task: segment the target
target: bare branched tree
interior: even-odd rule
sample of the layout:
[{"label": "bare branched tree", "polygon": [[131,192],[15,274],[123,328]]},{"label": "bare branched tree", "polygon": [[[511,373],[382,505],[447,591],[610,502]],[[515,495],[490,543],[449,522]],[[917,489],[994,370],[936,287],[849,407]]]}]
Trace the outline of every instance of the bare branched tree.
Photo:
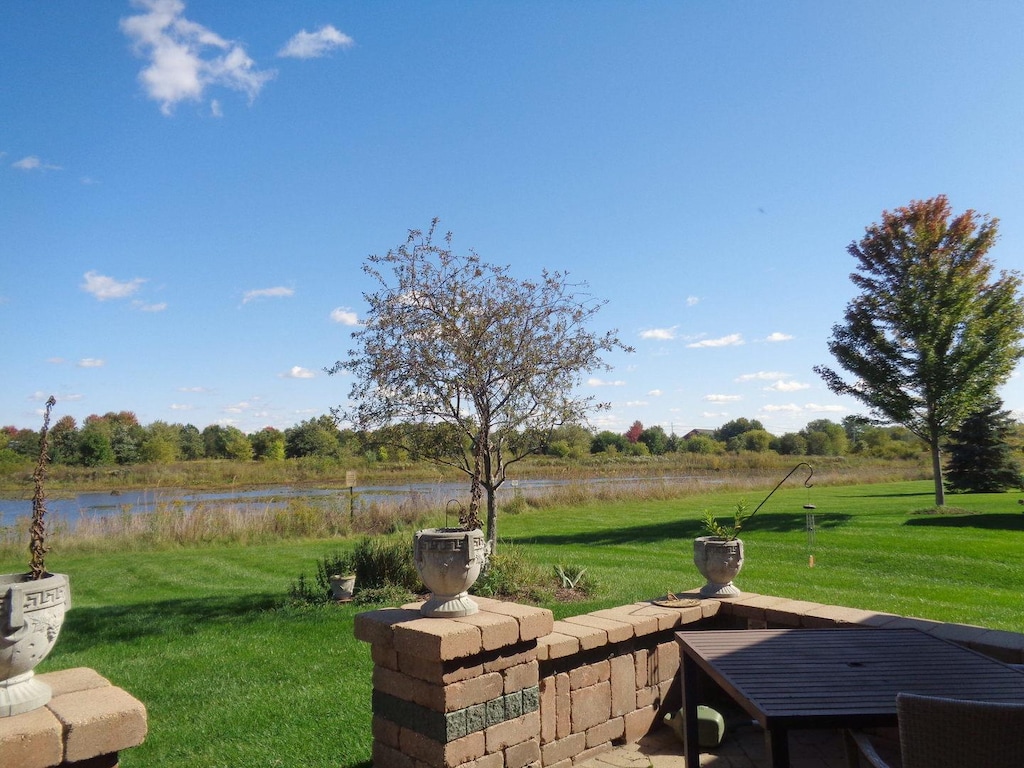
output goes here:
[{"label": "bare branched tree", "polygon": [[415,456],[459,469],[469,477],[471,490],[468,523],[479,523],[478,507],[486,494],[487,534],[493,548],[497,545],[496,491],[505,481],[509,466],[542,448],[555,426],[584,421],[588,412],[608,407],[576,392],[583,373],[609,369],[601,355],[616,349],[633,351],[619,341],[616,330],[597,335],[588,327],[604,303],[582,292],[586,285],[569,283],[565,273],[543,271],[539,280],[517,280],[506,267],[485,263],[474,251],[462,256],[451,249],[451,232],[435,243],[436,218],[427,232],[411,230],[405,243],[381,256],[369,256],[363,270],[379,284],[378,290],[363,295],[369,305],[364,326],[353,334],[355,348],[327,372],[349,371],[354,376],[349,405],[333,409],[334,416],[360,429],[381,431]]}]

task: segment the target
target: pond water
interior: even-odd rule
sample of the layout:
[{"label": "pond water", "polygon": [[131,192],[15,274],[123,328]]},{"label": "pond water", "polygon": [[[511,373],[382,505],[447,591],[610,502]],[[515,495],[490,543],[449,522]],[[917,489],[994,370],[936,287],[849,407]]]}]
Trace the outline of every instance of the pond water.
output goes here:
[{"label": "pond water", "polygon": [[[169,489],[134,490],[84,493],[68,498],[48,497],[46,503],[48,521],[59,519],[73,526],[76,521],[85,518],[152,512],[167,504],[175,504],[186,512],[199,506],[215,505],[245,510],[264,510],[285,505],[296,499],[304,499],[315,504],[336,504],[348,509],[354,498],[348,488],[321,489],[305,487],[280,486],[267,488],[210,492],[193,492]],[[390,500],[397,503],[412,501],[426,505],[442,506],[450,499],[464,500],[468,494],[468,482],[423,482],[360,487],[353,490],[359,505],[377,501]],[[498,489],[499,498],[519,492],[529,493],[580,482],[576,480],[547,479],[509,480]],[[703,478],[682,476],[650,478],[626,477],[587,479],[586,484],[625,484],[714,482]],[[31,516],[32,506],[30,499],[0,499],[0,526],[11,525],[17,518]]]}]

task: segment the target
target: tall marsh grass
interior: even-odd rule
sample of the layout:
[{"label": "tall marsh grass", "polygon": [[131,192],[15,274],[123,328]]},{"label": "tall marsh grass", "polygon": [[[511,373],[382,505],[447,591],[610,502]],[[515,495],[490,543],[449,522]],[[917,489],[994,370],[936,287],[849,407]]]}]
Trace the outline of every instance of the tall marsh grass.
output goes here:
[{"label": "tall marsh grass", "polygon": [[[118,513],[69,521],[54,515],[48,522],[48,542],[61,551],[100,551],[167,548],[237,543],[254,544],[290,539],[324,539],[395,533],[441,523],[446,518],[442,504],[428,495],[412,493],[361,500],[353,514],[348,497],[294,497],[247,502],[228,501],[184,502],[168,491],[160,492],[150,511],[136,512],[127,504]],[[587,476],[562,473],[558,484],[534,488],[518,488],[507,482],[499,491],[499,509],[502,514],[514,514],[530,509],[577,507],[596,502],[637,501],[664,501],[712,492],[769,491],[797,461],[792,457],[750,457],[707,457],[689,467],[673,465],[673,471],[631,476],[613,472]],[[841,458],[816,458],[812,482],[816,485],[847,485],[927,479],[931,476],[926,467],[915,462],[849,462]],[[24,550],[28,541],[28,518],[17,518],[10,524],[0,518],[0,555]],[[793,476],[791,484],[798,485],[803,477]]]}]

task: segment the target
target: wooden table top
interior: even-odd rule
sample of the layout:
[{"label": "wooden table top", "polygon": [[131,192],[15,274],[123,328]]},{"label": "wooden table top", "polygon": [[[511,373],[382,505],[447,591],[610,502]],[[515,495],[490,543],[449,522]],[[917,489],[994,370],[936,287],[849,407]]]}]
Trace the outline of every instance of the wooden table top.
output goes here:
[{"label": "wooden table top", "polygon": [[864,727],[896,724],[896,694],[902,692],[976,700],[1024,702],[1024,672],[951,642],[911,629],[804,629],[701,631],[676,632],[682,651],[765,727]]}]

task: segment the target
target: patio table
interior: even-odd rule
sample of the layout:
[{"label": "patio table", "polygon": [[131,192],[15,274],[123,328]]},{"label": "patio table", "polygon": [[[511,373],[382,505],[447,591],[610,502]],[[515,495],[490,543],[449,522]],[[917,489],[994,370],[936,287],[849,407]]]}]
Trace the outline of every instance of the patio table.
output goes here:
[{"label": "patio table", "polygon": [[786,768],[789,764],[788,730],[796,728],[857,728],[897,725],[896,694],[901,692],[989,701],[1024,702],[1024,672],[957,644],[913,629],[797,629],[677,631],[681,654],[681,676],[686,735],[686,768],[699,768],[699,749],[688,748],[698,743],[698,670],[702,670],[764,728],[766,748],[773,768]]}]

